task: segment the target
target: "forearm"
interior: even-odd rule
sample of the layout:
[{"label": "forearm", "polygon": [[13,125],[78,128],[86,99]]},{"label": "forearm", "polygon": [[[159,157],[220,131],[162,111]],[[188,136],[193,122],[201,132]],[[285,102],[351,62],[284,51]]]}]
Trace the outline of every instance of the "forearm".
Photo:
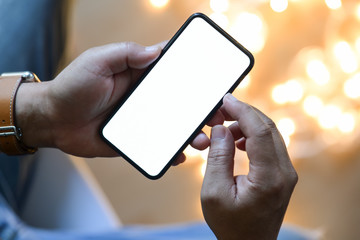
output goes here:
[{"label": "forearm", "polygon": [[21,84],[16,95],[15,106],[15,114],[16,126],[21,129],[22,135],[21,141],[28,147],[54,147],[53,137],[53,133],[51,124],[49,103],[48,90],[50,82],[42,82],[40,83],[25,83]]}]

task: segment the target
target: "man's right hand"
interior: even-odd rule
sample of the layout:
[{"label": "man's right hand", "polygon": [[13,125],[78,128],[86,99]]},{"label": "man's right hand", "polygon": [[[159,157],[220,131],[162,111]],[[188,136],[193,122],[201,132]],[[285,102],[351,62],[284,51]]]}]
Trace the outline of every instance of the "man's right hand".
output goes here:
[{"label": "man's right hand", "polygon": [[[223,105],[221,110],[227,120],[237,121],[228,128],[218,124],[212,128],[210,149],[206,171],[202,188],[201,197],[203,212],[206,221],[218,239],[276,239],[292,193],[298,179],[297,174],[293,167],[282,138],[273,121],[256,109],[235,99],[232,95],[228,94],[224,98]],[[233,176],[234,164],[235,145],[240,149],[246,151],[249,159],[249,175]]]}]

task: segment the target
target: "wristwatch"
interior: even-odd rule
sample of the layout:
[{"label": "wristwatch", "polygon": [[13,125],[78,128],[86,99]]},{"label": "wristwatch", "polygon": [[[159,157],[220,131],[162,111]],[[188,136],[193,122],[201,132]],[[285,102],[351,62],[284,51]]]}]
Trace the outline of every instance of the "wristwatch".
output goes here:
[{"label": "wristwatch", "polygon": [[15,102],[17,91],[20,85],[25,82],[41,82],[38,78],[34,73],[28,72],[15,72],[13,73],[4,73],[0,75],[0,151],[8,155],[15,155],[30,154],[36,152],[37,149],[25,146],[26,145],[22,143],[21,138],[22,136],[21,129],[16,126],[15,111]]}]

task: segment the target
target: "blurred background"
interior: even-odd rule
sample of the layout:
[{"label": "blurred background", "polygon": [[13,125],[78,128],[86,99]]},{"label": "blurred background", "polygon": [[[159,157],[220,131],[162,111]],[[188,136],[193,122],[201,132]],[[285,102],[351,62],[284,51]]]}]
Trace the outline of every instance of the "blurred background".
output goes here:
[{"label": "blurred background", "polygon": [[[299,180],[284,222],[323,232],[324,239],[358,239],[360,232],[360,143],[360,2],[350,0],[166,0],[74,0],[69,26],[68,62],[86,49],[111,42],[132,41],[145,45],[151,45],[170,38],[191,14],[199,11],[208,15],[255,55],[255,68],[233,93],[236,97],[257,107],[274,119],[286,142],[292,161],[299,174]],[[202,220],[199,196],[207,151],[199,152],[189,148],[185,151],[188,158],[186,163],[171,169],[159,181],[148,180],[121,158],[107,159],[87,159],[87,163],[120,218],[124,224],[167,224]],[[244,153],[236,152],[236,174],[246,174],[248,160]]]}]

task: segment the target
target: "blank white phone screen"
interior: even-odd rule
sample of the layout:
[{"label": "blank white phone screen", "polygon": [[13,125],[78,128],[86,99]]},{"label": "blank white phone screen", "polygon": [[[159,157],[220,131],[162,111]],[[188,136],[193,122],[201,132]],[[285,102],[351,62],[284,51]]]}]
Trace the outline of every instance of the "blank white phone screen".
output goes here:
[{"label": "blank white phone screen", "polygon": [[250,58],[245,53],[226,38],[202,18],[196,17],[189,24],[129,97],[107,123],[102,133],[105,138],[131,162],[151,177],[157,177],[177,152],[182,148],[189,138],[244,72],[250,65]]}]

